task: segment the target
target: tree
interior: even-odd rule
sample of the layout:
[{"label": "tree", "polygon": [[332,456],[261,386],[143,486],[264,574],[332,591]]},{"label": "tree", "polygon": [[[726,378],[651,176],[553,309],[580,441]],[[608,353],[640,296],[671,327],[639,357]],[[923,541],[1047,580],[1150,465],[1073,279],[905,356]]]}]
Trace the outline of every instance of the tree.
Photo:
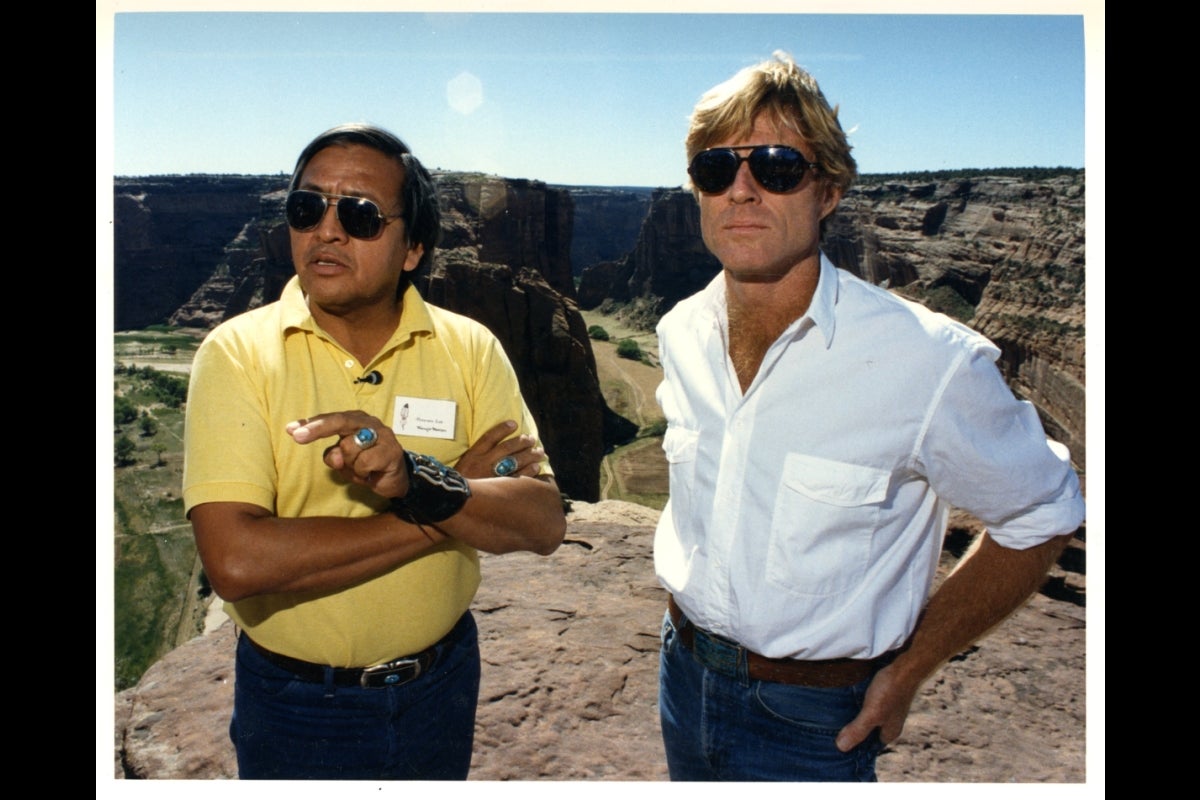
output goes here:
[{"label": "tree", "polygon": [[126,397],[119,395],[114,395],[114,421],[116,426],[130,423],[136,420],[138,416],[138,411],[136,406]]},{"label": "tree", "polygon": [[158,424],[156,418],[146,410],[143,410],[139,424],[142,437],[152,437],[158,432]]},{"label": "tree", "polygon": [[608,341],[610,337],[607,331],[599,325],[593,325],[588,328],[588,334],[591,339],[603,341]]},{"label": "tree", "polygon": [[124,434],[115,441],[115,462],[116,466],[121,467],[127,466],[137,462],[133,455],[136,449],[135,443]]}]

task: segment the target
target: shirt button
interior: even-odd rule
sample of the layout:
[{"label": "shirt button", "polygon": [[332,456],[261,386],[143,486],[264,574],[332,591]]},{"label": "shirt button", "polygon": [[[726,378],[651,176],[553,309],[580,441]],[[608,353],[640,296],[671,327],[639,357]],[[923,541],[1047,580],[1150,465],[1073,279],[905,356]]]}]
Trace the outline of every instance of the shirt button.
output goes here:
[{"label": "shirt button", "polygon": [[353,368],[354,364],[352,360],[347,360],[344,362],[344,366],[348,369],[349,369]]}]

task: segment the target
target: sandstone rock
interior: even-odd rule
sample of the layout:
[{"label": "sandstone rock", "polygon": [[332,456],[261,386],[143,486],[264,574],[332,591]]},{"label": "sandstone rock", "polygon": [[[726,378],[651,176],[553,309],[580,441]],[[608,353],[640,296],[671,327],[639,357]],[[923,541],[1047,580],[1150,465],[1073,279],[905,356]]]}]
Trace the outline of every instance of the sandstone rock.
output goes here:
[{"label": "sandstone rock", "polygon": [[[483,557],[484,582],[473,606],[480,631],[483,667],[471,780],[666,780],[656,704],[658,636],[666,599],[654,576],[651,549],[657,512],[641,506],[606,500],[597,504],[575,503],[564,545],[550,557],[521,554]],[[1085,616],[1083,606],[1082,541],[1077,541],[1052,574],[1053,596],[1041,593],[983,640],[947,664],[919,693],[902,737],[885,751],[877,765],[881,780],[897,782],[1083,782],[1085,778]],[[138,686],[116,696],[116,778],[235,778],[236,768],[227,732],[232,700],[233,628],[227,623],[171,652],[147,672]],[[958,516],[950,544],[961,543],[971,522]]]},{"label": "sandstone rock", "polygon": [[281,178],[268,176],[190,175],[140,178],[117,178],[114,183],[114,273],[115,297],[114,320],[117,330],[137,329],[166,322],[213,272],[227,248],[240,242],[254,248],[258,242],[246,239],[248,225],[260,215],[261,196],[279,187]]},{"label": "sandstone rock", "polygon": [[575,208],[571,245],[571,259],[573,275],[579,276],[584,269],[599,263],[618,260],[633,249],[643,221],[651,204],[652,189],[576,186],[555,187],[569,191]]},{"label": "sandstone rock", "polygon": [[656,321],[677,302],[703,288],[720,269],[720,265],[704,246],[700,233],[698,207],[690,192],[679,189],[659,189],[654,191],[649,212],[644,220],[635,246],[629,254],[615,262],[601,264],[584,271],[580,280],[579,295],[581,307],[588,309],[598,307],[606,299],[620,309],[619,317],[641,327],[652,329]]}]

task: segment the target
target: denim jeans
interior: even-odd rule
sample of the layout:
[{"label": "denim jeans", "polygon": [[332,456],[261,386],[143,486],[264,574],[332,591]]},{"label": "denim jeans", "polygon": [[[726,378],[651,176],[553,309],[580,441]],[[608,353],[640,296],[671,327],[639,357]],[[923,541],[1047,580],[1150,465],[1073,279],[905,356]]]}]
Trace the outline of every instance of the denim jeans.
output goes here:
[{"label": "denim jeans", "polygon": [[243,636],[238,638],[234,710],[229,732],[237,753],[240,779],[466,780],[470,764],[480,677],[478,638],[473,618],[468,611],[437,647],[437,656],[430,671],[403,685],[375,688],[347,687],[304,681],[264,658]]},{"label": "denim jeans", "polygon": [[670,777],[674,781],[811,781],[870,782],[875,780],[875,760],[880,748],[877,732],[849,753],[841,753],[834,744],[837,733],[859,712],[869,680],[844,688],[814,688],[751,680],[740,669],[741,677],[732,677],[709,669],[693,658],[667,615],[663,624],[660,658],[660,717]]}]

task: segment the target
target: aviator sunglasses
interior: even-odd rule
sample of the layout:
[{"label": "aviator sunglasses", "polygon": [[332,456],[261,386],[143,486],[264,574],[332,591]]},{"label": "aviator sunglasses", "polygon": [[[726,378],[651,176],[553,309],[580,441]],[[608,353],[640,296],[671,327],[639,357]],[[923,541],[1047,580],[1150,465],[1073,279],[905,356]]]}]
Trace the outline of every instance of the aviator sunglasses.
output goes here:
[{"label": "aviator sunglasses", "polygon": [[[704,193],[721,193],[731,186],[743,161],[748,162],[751,173],[757,182],[766,190],[773,193],[784,193],[798,186],[809,168],[817,169],[817,164],[808,161],[797,149],[783,145],[750,145],[707,149],[699,153],[692,159],[687,171],[695,187]],[[750,151],[748,155],[739,155],[738,151]]]},{"label": "aviator sunglasses", "polygon": [[360,239],[373,239],[390,220],[399,219],[402,215],[386,216],[376,202],[360,197],[332,194],[308,190],[293,190],[288,194],[286,202],[286,216],[288,224],[297,231],[308,231],[316,227],[324,217],[331,201],[336,201],[335,209],[338,221],[349,236]]}]

